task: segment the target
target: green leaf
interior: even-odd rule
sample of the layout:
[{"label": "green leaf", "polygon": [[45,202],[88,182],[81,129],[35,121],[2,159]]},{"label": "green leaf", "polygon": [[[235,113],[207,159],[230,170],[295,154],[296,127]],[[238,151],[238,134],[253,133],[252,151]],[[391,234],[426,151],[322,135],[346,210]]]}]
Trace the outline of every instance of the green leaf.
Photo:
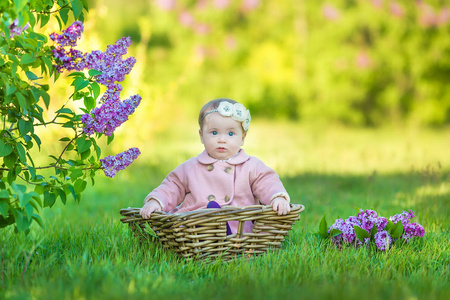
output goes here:
[{"label": "green leaf", "polygon": [[23,119],[20,119],[18,122],[18,126],[20,134],[23,136],[25,136],[28,132],[32,132],[33,128],[33,124],[31,121],[27,121]]},{"label": "green leaf", "polygon": [[73,111],[71,109],[67,108],[62,108],[58,110],[57,109],[56,113],[62,113],[69,114],[73,114]]},{"label": "green leaf", "polygon": [[355,233],[357,237],[360,241],[364,243],[365,239],[370,237],[370,233],[356,225],[354,225],[354,227]]},{"label": "green leaf", "polygon": [[96,82],[91,82],[90,84],[93,91],[93,92],[94,99],[97,99],[99,97],[100,93],[100,85]]},{"label": "green leaf", "polygon": [[16,225],[18,230],[21,231],[25,231],[29,228],[31,224],[31,220],[30,220],[19,211],[16,210],[14,214],[15,215]]},{"label": "green leaf", "polygon": [[58,194],[60,197],[63,204],[66,204],[67,197],[66,194],[63,189],[57,189]]},{"label": "green leaf", "polygon": [[42,90],[40,90],[41,96],[44,102],[47,109],[49,108],[50,98],[50,97],[48,93]]},{"label": "green leaf", "polygon": [[375,235],[378,231],[376,226],[374,224],[370,232],[370,237],[373,241]]},{"label": "green leaf", "polygon": [[9,199],[10,195],[8,191],[6,190],[1,190],[0,193],[0,199]]},{"label": "green leaf", "polygon": [[37,222],[42,229],[44,229],[43,222],[41,218],[38,214],[33,214],[32,217],[33,220]]},{"label": "green leaf", "polygon": [[45,191],[44,194],[44,207],[52,207],[56,201],[56,195],[48,191]]},{"label": "green leaf", "polygon": [[89,81],[84,79],[85,78],[80,77],[76,77],[72,84],[75,88],[74,93],[75,93],[81,90],[89,85]]},{"label": "green leaf", "polygon": [[18,156],[17,155],[15,152],[11,152],[10,154],[4,157],[4,163],[9,169],[13,169],[17,161]]},{"label": "green leaf", "polygon": [[36,178],[36,169],[34,167],[28,166],[28,170],[30,173],[32,181],[33,180]]},{"label": "green leaf", "polygon": [[17,184],[14,181],[11,186],[12,186],[13,190],[18,194],[27,192],[26,191],[26,186]]},{"label": "green leaf", "polygon": [[90,76],[94,76],[101,75],[103,72],[96,70],[92,69],[88,71],[88,73]]},{"label": "green leaf", "polygon": [[89,111],[96,107],[96,102],[94,98],[92,97],[85,97],[84,100],[84,102],[85,108]]},{"label": "green leaf", "polygon": [[85,189],[87,185],[87,183],[86,181],[81,179],[77,179],[74,185],[75,192],[78,194],[81,194]]},{"label": "green leaf", "polygon": [[77,0],[70,0],[74,17],[76,20],[79,19],[79,18],[82,13],[83,7],[83,3],[81,1]]},{"label": "green leaf", "polygon": [[78,151],[80,154],[86,151],[91,147],[92,143],[90,140],[85,140],[85,139],[81,137],[76,140]]},{"label": "green leaf", "polygon": [[30,135],[33,137],[38,145],[40,151],[40,149],[41,141],[39,137],[35,134]]},{"label": "green leaf", "polygon": [[112,133],[111,136],[108,136],[107,141],[107,145],[109,145],[114,139],[114,133]]},{"label": "green leaf", "polygon": [[9,155],[12,151],[12,147],[8,144],[7,144],[2,140],[0,138],[0,157],[3,157]]},{"label": "green leaf", "polygon": [[27,4],[27,0],[14,0],[14,9],[17,14],[21,12],[22,12],[22,11],[26,5]]},{"label": "green leaf", "polygon": [[25,72],[28,79],[31,80],[35,80],[43,78],[41,77],[36,76],[33,72],[29,71],[27,71]]},{"label": "green leaf", "polygon": [[397,239],[401,238],[404,229],[403,225],[401,221],[398,221],[396,224],[389,229],[389,233],[393,239]]},{"label": "green leaf", "polygon": [[7,216],[8,216],[9,211],[9,207],[8,203],[4,202],[1,202],[0,200],[0,215],[2,215],[6,217]]},{"label": "green leaf", "polygon": [[79,178],[79,177],[83,176],[83,170],[79,169],[76,169],[72,171],[70,175],[70,178],[73,179]]},{"label": "green leaf", "polygon": [[389,230],[394,226],[394,223],[392,221],[388,220],[388,224],[386,226],[386,230],[390,231]]},{"label": "green leaf", "polygon": [[325,214],[324,214],[320,222],[319,227],[319,233],[323,238],[327,238],[328,236],[328,228],[325,216]]},{"label": "green leaf", "polygon": [[25,164],[27,162],[26,157],[26,153],[25,148],[21,145],[23,144],[18,143],[17,142],[16,147],[19,157],[20,161]]},{"label": "green leaf", "polygon": [[59,12],[60,17],[63,23],[66,24],[67,24],[68,20],[68,14],[70,10],[69,8],[62,8]]},{"label": "green leaf", "polygon": [[30,64],[34,63],[35,59],[33,56],[27,53],[23,55],[22,54],[21,61],[20,59],[21,64],[26,65],[30,65]]},{"label": "green leaf", "polygon": [[25,110],[25,109],[29,107],[28,101],[26,99],[22,94],[23,93],[17,92],[16,91],[15,95],[18,101],[21,108]]},{"label": "green leaf", "polygon": [[334,237],[339,235],[343,233],[341,230],[334,228],[330,231],[329,235],[330,237]]},{"label": "green leaf", "polygon": [[69,184],[67,187],[70,191],[75,201],[77,198],[74,187],[73,186]]}]

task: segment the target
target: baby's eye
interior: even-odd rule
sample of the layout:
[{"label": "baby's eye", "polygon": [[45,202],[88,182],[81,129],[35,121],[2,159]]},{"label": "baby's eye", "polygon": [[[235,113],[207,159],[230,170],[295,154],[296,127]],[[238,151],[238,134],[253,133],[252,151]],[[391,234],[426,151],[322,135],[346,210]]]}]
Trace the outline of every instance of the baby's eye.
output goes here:
[{"label": "baby's eye", "polygon": [[235,134],[232,132],[227,133],[230,135],[228,136],[233,136]]},{"label": "baby's eye", "polygon": [[214,135],[217,135],[217,131],[212,131],[213,136]]}]

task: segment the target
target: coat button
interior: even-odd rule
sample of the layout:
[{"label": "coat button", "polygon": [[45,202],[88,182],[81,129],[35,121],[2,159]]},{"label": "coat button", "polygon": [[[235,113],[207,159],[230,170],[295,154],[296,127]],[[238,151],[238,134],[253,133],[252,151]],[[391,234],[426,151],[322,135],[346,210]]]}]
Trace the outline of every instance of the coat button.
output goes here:
[{"label": "coat button", "polygon": [[212,165],[208,165],[207,168],[208,171],[212,171],[214,169],[214,165],[210,164]]},{"label": "coat button", "polygon": [[224,202],[229,202],[230,200],[230,196],[228,195],[226,195],[224,200],[226,201]]},{"label": "coat button", "polygon": [[233,170],[232,169],[231,167],[227,167],[226,169],[225,167],[225,172],[229,174],[231,174]]},{"label": "coat button", "polygon": [[209,201],[213,201],[217,198],[213,195],[209,195],[208,198]]}]

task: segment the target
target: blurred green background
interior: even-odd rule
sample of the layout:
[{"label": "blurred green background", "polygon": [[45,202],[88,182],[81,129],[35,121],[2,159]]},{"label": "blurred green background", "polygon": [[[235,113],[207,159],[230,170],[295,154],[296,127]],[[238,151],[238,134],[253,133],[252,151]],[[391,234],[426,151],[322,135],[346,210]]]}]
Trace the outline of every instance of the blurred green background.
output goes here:
[{"label": "blurred green background", "polygon": [[[197,114],[202,105],[213,98],[227,97],[241,102],[250,109],[253,119],[245,147],[250,154],[258,156],[284,176],[293,176],[302,172],[337,173],[404,172],[412,170],[411,162],[416,161],[416,168],[425,168],[431,164],[446,168],[450,165],[445,145],[449,138],[450,108],[450,14],[448,2],[443,0],[414,1],[410,0],[330,0],[326,1],[280,0],[132,0],[91,0],[85,23],[85,30],[79,46],[82,51],[102,50],[123,36],[130,36],[133,42],[128,54],[136,57],[137,63],[124,82],[123,99],[139,93],[143,98],[138,110],[117,130],[115,142],[104,148],[103,155],[118,153],[132,147],[139,147],[143,153],[136,163],[154,167],[164,174],[203,149],[198,137]],[[62,79],[52,89],[53,99],[67,99],[72,91]],[[59,132],[45,132],[50,141],[59,138]],[[49,143],[47,150],[59,147],[58,143]],[[55,26],[48,28],[49,32],[60,30]]]},{"label": "blurred green background", "polygon": [[399,125],[441,125],[450,123],[450,90],[448,84],[450,77],[450,14],[447,0],[418,1],[362,0],[334,0],[322,1],[282,0],[278,1],[254,0],[136,0],[131,3],[121,0],[91,0],[82,47],[86,49],[104,48],[123,36],[130,36],[134,42],[129,54],[137,57],[136,67],[128,78],[124,95],[130,90],[142,94],[144,101],[135,122],[140,123],[151,115],[153,126],[159,129],[194,118],[203,103],[211,99],[225,96],[242,102],[249,107],[254,117],[309,122],[336,122],[356,126],[378,126],[388,123]]}]

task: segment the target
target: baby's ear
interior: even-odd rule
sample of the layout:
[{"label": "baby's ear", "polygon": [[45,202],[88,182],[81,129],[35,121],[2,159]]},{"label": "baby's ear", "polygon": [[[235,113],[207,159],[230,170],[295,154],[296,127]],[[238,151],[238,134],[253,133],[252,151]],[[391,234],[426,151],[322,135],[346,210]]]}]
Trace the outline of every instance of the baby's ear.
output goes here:
[{"label": "baby's ear", "polygon": [[243,132],[242,139],[242,145],[244,145],[244,143],[246,136],[247,133],[245,132]]},{"label": "baby's ear", "polygon": [[200,127],[199,131],[199,135],[201,140],[201,143],[205,143],[203,141],[202,129]]}]

